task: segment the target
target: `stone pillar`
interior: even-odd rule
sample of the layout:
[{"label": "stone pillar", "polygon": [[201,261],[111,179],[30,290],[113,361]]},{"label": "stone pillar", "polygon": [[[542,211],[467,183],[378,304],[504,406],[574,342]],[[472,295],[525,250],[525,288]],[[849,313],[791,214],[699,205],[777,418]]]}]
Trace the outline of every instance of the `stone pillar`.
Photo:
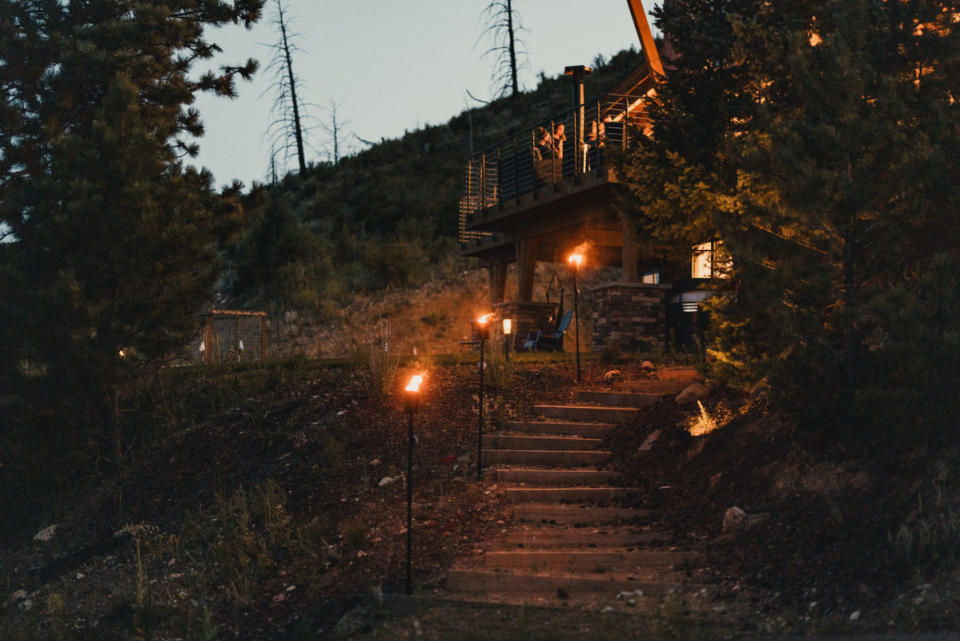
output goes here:
[{"label": "stone pillar", "polygon": [[537,260],[537,254],[539,247],[539,239],[535,238],[528,238],[517,241],[516,249],[518,268],[517,272],[518,280],[518,301],[528,302],[532,301],[533,287],[534,278]]},{"label": "stone pillar", "polygon": [[490,300],[491,306],[495,306],[504,301],[506,284],[507,268],[507,263],[495,263],[488,266],[490,289]]},{"label": "stone pillar", "polygon": [[656,285],[633,282],[607,282],[591,288],[593,299],[593,315],[592,350],[597,351],[608,348],[626,352],[651,351],[664,348],[666,339],[666,318],[665,297],[671,286],[663,284]]}]

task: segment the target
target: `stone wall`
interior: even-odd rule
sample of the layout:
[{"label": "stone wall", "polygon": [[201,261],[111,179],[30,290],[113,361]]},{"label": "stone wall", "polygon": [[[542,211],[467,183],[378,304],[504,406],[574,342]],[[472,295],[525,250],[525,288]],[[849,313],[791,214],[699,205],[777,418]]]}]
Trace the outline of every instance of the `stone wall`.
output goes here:
[{"label": "stone wall", "polygon": [[666,318],[665,297],[671,286],[643,284],[634,282],[607,282],[590,288],[593,311],[592,352],[610,348],[625,352],[654,351],[665,346],[665,328]]}]

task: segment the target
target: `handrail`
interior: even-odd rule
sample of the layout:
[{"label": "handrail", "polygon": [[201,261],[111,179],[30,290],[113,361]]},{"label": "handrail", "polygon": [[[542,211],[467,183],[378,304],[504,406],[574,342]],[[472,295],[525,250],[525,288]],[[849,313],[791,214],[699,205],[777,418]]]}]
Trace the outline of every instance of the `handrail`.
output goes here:
[{"label": "handrail", "polygon": [[[460,241],[465,242],[489,235],[465,230],[470,218],[491,207],[498,206],[527,194],[550,188],[564,180],[579,181],[585,175],[593,173],[602,178],[608,170],[610,148],[628,148],[635,131],[649,136],[650,125],[642,95],[608,94],[600,98],[558,113],[471,156],[466,163],[464,194],[460,203]],[[582,141],[575,140],[582,131]]]}]

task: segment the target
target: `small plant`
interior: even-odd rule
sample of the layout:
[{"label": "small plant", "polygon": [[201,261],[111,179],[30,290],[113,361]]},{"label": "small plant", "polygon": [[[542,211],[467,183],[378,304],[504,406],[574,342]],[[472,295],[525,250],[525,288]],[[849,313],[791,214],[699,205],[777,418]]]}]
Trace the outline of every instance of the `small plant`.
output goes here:
[{"label": "small plant", "polygon": [[720,426],[716,418],[709,413],[701,401],[697,401],[699,412],[688,421],[687,430],[692,436],[700,436],[708,434],[719,428]]}]

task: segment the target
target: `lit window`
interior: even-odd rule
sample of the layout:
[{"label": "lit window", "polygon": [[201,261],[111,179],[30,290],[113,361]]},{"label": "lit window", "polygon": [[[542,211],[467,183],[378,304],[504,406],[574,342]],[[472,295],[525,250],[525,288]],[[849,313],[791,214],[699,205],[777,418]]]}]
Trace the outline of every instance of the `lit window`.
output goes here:
[{"label": "lit window", "polygon": [[659,278],[660,277],[659,270],[653,270],[641,273],[641,284],[659,284],[660,281]]},{"label": "lit window", "polygon": [[729,255],[724,251],[721,241],[711,241],[696,245],[693,249],[693,253],[691,265],[691,277],[699,279],[724,278],[732,265]]}]

